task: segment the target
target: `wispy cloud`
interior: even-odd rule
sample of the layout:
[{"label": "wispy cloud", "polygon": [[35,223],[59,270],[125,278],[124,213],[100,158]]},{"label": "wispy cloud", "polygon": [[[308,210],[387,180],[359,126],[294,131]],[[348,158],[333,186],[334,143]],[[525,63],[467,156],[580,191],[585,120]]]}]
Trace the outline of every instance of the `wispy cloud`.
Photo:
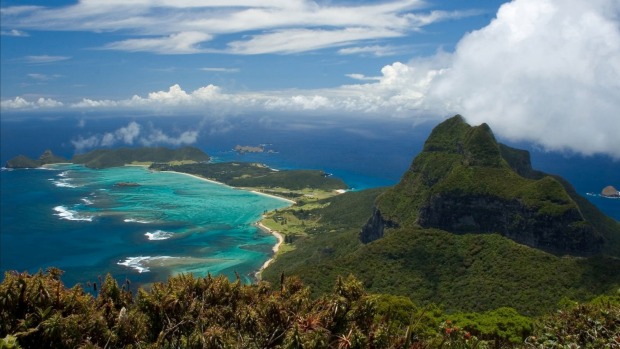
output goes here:
[{"label": "wispy cloud", "polygon": [[199,32],[182,32],[163,37],[132,39],[106,44],[103,48],[106,49],[130,51],[140,51],[153,52],[161,54],[191,54],[203,52],[199,45],[204,42],[211,40],[212,36],[208,34]]},{"label": "wispy cloud", "polygon": [[59,78],[62,75],[56,74],[52,74],[52,75],[36,73],[27,74],[28,77],[35,80],[42,81],[47,81]]},{"label": "wispy cloud", "polygon": [[353,74],[346,74],[346,76],[350,78],[355,80],[366,81],[377,81],[381,80],[381,77],[377,76],[378,77],[371,77],[360,74],[355,73]]},{"label": "wispy cloud", "polygon": [[28,56],[24,57],[25,62],[31,64],[42,64],[51,63],[68,60],[72,58],[73,57],[67,56],[62,56],[40,55],[31,55],[33,56]]},{"label": "wispy cloud", "polygon": [[19,37],[28,37],[30,36],[27,32],[15,29],[11,29],[13,30],[4,30],[0,31],[0,35],[4,36]]},{"label": "wispy cloud", "polygon": [[[77,4],[57,7],[8,7],[2,10],[3,25],[15,27],[19,30],[44,30],[105,32],[114,31],[122,35],[128,35],[128,39],[105,44],[104,49],[131,51],[145,51],[160,54],[188,54],[206,52],[219,52],[245,55],[250,54],[277,53],[283,54],[309,51],[332,47],[353,46],[367,40],[380,40],[405,36],[433,23],[469,16],[472,12],[425,11],[426,2],[422,0],[404,0],[366,4],[319,2],[308,0],[282,0],[256,1],[238,0],[224,1],[220,0],[202,1],[185,0],[179,1],[162,0],[158,1],[107,1],[81,0]],[[208,47],[209,42],[216,37],[224,41],[224,46]],[[378,55],[390,52],[377,47],[372,51]]]},{"label": "wispy cloud", "polygon": [[211,72],[222,73],[236,73],[240,72],[240,69],[238,68],[233,68],[213,67],[206,67],[204,68],[200,68],[201,71]]},{"label": "wispy cloud", "polygon": [[388,46],[374,45],[372,46],[363,46],[349,47],[343,48],[338,50],[337,53],[341,55],[369,55],[378,57],[391,56],[402,52],[404,48],[393,47],[395,46]]},{"label": "wispy cloud", "polygon": [[337,30],[309,29],[286,29],[268,33],[253,36],[249,39],[231,42],[228,44],[229,52],[237,54],[254,54],[277,53],[288,54],[321,49],[338,46],[348,45],[358,41],[374,39],[402,37],[404,35],[402,32],[387,28],[354,27]]}]

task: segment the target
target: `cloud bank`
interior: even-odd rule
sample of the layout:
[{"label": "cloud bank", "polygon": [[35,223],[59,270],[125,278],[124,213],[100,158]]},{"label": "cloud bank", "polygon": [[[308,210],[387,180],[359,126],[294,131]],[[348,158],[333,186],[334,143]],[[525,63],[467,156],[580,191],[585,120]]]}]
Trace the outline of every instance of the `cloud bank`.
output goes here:
[{"label": "cloud bank", "polygon": [[617,0],[518,0],[501,6],[494,21],[486,27],[465,36],[459,43],[446,69],[439,74],[429,88],[426,103],[434,105],[443,104],[447,111],[463,113],[472,123],[488,122],[498,134],[511,139],[533,141],[550,150],[568,150],[584,154],[606,153],[620,159],[620,123],[617,113],[620,101],[620,4]]},{"label": "cloud bank", "polygon": [[41,97],[33,101],[29,101],[21,97],[16,97],[11,100],[5,100],[0,102],[0,108],[9,110],[13,109],[17,110],[24,109],[37,109],[44,108],[42,109],[52,108],[56,108],[61,107],[65,104],[50,98],[45,98]]},{"label": "cloud bank", "polygon": [[[215,85],[210,85],[188,92],[176,84],[165,90],[123,100],[97,100],[85,99],[76,103],[65,103],[64,107],[76,109],[127,108],[162,110],[218,111],[223,114],[264,111],[309,112],[347,117],[370,117],[383,118],[390,116],[405,118],[433,117],[438,120],[459,112],[472,124],[488,123],[501,138],[517,141],[529,141],[549,150],[572,152],[587,155],[604,153],[620,160],[620,125],[617,114],[620,104],[620,3],[616,0],[515,0],[501,6],[495,18],[484,28],[468,33],[462,38],[453,52],[440,52],[433,56],[385,65],[377,77],[369,77],[353,72],[347,75],[358,83],[327,89],[244,92],[228,92]],[[3,108],[36,108],[47,104],[59,106],[61,102],[50,100],[31,102],[19,97],[2,103]],[[236,48],[242,51],[252,50],[252,37]],[[297,49],[281,42],[278,51],[293,51]],[[397,7],[393,2],[381,5],[393,9],[384,13],[393,13]],[[291,3],[292,9],[307,3],[300,1]],[[405,8],[416,7],[414,1]],[[278,36],[278,30],[268,35]],[[322,45],[320,40],[313,45]]]},{"label": "cloud bank", "polygon": [[167,145],[177,146],[195,144],[199,135],[199,131],[195,130],[181,132],[180,134],[175,137],[167,134],[160,129],[152,127],[145,127],[134,121],[125,126],[114,131],[101,134],[91,135],[87,137],[80,136],[71,141],[77,153],[80,153],[96,147],[112,147],[118,145],[127,145],[129,146],[138,144],[144,146]]}]

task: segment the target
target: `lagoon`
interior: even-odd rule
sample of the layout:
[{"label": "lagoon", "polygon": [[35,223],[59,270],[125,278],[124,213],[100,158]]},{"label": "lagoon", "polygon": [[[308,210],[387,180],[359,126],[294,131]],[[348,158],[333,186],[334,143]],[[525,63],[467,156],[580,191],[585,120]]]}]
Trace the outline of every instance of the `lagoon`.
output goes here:
[{"label": "lagoon", "polygon": [[[48,168],[21,170],[2,170],[2,230],[0,245],[0,264],[2,271],[13,270],[34,272],[52,265],[66,271],[63,279],[67,285],[96,281],[110,271],[119,280],[127,279],[141,284],[164,280],[170,275],[190,272],[200,276],[223,274],[232,279],[238,276],[245,282],[252,282],[254,273],[272,256],[276,239],[254,226],[264,211],[289,206],[289,202],[171,172],[153,172],[144,167],[129,166],[94,171],[78,165],[57,165]],[[136,183],[140,186],[116,186],[120,182]]]}]

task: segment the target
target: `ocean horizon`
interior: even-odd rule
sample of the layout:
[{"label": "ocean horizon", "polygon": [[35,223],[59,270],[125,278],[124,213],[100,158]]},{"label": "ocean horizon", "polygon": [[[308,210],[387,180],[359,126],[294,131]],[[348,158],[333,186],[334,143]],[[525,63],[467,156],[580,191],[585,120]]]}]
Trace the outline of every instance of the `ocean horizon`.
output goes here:
[{"label": "ocean horizon", "polygon": [[[1,271],[13,270],[35,272],[52,266],[65,270],[64,281],[68,284],[95,282],[109,272],[119,280],[127,279],[142,284],[165,280],[170,275],[180,273],[223,275],[233,279],[238,275],[246,282],[252,282],[254,273],[272,256],[276,239],[254,226],[264,211],[288,206],[284,201],[174,173],[151,172],[143,167],[127,167],[93,170],[76,165],[57,165],[46,169],[4,170],[0,173],[2,186],[0,263]],[[327,125],[313,123],[282,126],[244,120],[229,131],[207,132],[193,144],[212,156],[212,161],[236,161],[259,162],[276,169],[321,169],[343,179],[354,190],[395,185],[420,149],[434,124],[414,125],[405,122],[383,123],[361,121]],[[80,137],[116,130],[128,122],[123,118],[89,121],[91,128],[84,129],[77,116],[41,120],[39,124],[2,119],[1,163],[20,154],[36,158],[46,149],[69,158],[77,151],[73,142]],[[578,192],[612,218],[620,221],[620,200],[600,197],[599,192],[607,185],[619,186],[620,163],[603,156],[586,157],[541,151],[523,144],[508,144],[531,151],[533,168],[565,177]],[[232,150],[235,145],[252,145],[265,144],[267,152],[240,154]],[[174,120],[174,128],[184,129],[196,123],[195,117]],[[139,187],[116,187],[116,182],[137,182]],[[157,128],[171,121],[163,119],[149,119]]]}]

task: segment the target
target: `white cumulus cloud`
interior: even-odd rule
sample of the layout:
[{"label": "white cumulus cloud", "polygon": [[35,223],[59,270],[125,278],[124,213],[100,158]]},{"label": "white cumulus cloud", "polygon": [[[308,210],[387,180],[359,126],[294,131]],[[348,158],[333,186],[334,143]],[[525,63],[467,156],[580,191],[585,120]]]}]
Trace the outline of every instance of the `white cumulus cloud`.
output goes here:
[{"label": "white cumulus cloud", "polygon": [[194,144],[197,140],[199,133],[198,131],[186,131],[175,137],[170,136],[166,134],[161,130],[157,129],[153,129],[151,133],[147,136],[140,139],[140,143],[146,146],[150,146],[160,144],[165,144],[177,146],[184,145]]},{"label": "white cumulus cloud", "polygon": [[29,101],[21,97],[16,97],[13,99],[5,100],[0,102],[0,109],[8,109],[23,110],[45,108],[54,108],[61,107],[64,105],[63,103],[50,98],[45,98],[41,97],[34,101]]},{"label": "white cumulus cloud", "polygon": [[137,122],[133,121],[125,126],[113,131],[100,134],[85,136],[79,136],[71,141],[77,153],[81,153],[93,148],[100,147],[111,147],[119,145],[133,145],[138,144],[146,146],[166,145],[179,146],[192,144],[196,142],[201,130],[191,130],[180,132],[177,136],[171,135],[158,128],[152,127],[145,127]]}]

